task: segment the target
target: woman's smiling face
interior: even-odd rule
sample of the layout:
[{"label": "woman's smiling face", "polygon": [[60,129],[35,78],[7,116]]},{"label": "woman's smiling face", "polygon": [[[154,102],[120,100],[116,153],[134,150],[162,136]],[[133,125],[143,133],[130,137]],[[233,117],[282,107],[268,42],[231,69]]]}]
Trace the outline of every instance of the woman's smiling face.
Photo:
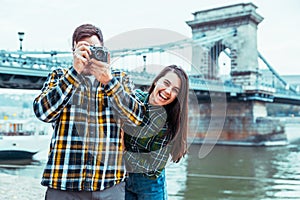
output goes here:
[{"label": "woman's smiling face", "polygon": [[172,103],[175,99],[179,93],[181,85],[181,81],[177,74],[171,71],[166,74],[166,75],[162,77],[156,82],[155,87],[149,98],[149,103],[153,105],[158,105],[163,106]]}]

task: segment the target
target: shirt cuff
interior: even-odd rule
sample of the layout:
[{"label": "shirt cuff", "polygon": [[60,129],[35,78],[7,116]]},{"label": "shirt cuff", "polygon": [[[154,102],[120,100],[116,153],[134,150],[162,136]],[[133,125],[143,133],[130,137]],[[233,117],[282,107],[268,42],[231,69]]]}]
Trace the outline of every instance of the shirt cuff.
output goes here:
[{"label": "shirt cuff", "polygon": [[120,85],[119,81],[114,77],[104,86],[104,91],[106,92],[108,96],[112,96],[113,94],[114,93],[119,89]]},{"label": "shirt cuff", "polygon": [[78,87],[80,82],[79,79],[79,75],[75,69],[73,68],[75,67],[71,67],[71,69],[70,67],[66,75],[66,79],[69,83],[75,85],[73,86]]}]

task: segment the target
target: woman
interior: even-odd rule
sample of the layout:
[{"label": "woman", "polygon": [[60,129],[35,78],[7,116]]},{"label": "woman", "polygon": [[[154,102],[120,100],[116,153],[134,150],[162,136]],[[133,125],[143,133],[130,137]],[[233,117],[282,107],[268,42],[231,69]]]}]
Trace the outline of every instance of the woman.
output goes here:
[{"label": "woman", "polygon": [[[125,147],[123,158],[128,174],[125,190],[125,199],[132,200],[132,199],[159,200],[167,199],[165,172],[165,167],[170,155],[172,161],[177,163],[187,153],[187,135],[188,89],[189,91],[188,77],[184,70],[174,65],[165,67],[156,77],[150,87],[149,92],[136,91],[131,95],[122,87],[120,82],[113,77],[110,73],[110,56],[109,54],[107,64],[100,61],[93,61],[99,66],[94,69],[102,74],[97,79],[100,83],[105,85],[103,88],[110,100],[102,103],[112,107],[116,113],[120,114],[115,120],[123,119],[122,125],[124,145],[120,145],[116,144],[118,149]],[[105,169],[111,171],[114,167]],[[126,79],[121,82],[130,82]],[[110,149],[110,146],[105,147]],[[135,112],[128,112],[131,110]]]},{"label": "woman", "polygon": [[125,146],[124,157],[126,168],[128,172],[128,177],[126,181],[125,199],[130,200],[134,199],[159,200],[167,199],[165,172],[165,167],[170,155],[173,162],[177,163],[187,153],[187,122],[188,118],[187,114],[188,108],[187,104],[188,98],[188,77],[183,70],[175,65],[171,65],[164,68],[155,78],[148,92],[143,92],[140,90],[136,90],[135,96],[145,104],[146,109],[142,124],[136,127],[131,123],[126,123],[123,125],[124,135],[124,144]]}]

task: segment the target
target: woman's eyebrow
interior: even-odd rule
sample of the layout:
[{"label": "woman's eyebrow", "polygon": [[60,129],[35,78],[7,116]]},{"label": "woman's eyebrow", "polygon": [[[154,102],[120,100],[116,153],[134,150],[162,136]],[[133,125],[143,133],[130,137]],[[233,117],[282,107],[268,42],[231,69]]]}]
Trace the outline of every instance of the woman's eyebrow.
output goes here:
[{"label": "woman's eyebrow", "polygon": [[[170,84],[172,84],[171,81],[169,79],[165,78],[164,81],[166,81]],[[180,89],[180,87],[174,86],[174,88],[178,89],[179,91]],[[172,85],[172,86],[173,86],[174,85]]]},{"label": "woman's eyebrow", "polygon": [[171,83],[171,81],[169,79],[165,78],[164,77],[164,81],[168,81],[166,82]]}]

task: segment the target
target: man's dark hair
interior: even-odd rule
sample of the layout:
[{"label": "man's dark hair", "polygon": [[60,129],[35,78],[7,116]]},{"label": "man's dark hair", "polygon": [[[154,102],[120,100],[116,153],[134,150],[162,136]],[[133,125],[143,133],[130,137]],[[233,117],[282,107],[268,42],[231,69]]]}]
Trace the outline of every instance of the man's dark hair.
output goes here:
[{"label": "man's dark hair", "polygon": [[76,42],[76,43],[84,38],[94,36],[92,35],[96,35],[100,41],[103,47],[104,44],[102,32],[99,28],[91,24],[83,24],[76,28],[73,34],[72,39],[72,50],[74,50],[74,42]]}]

